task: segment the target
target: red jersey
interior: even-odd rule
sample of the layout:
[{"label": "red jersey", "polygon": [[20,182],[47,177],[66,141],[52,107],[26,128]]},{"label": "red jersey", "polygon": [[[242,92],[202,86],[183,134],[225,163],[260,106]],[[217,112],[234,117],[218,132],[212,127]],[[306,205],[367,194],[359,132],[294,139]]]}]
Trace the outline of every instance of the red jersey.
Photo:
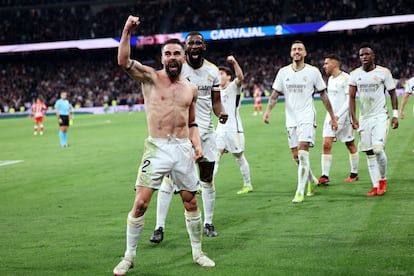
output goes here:
[{"label": "red jersey", "polygon": [[31,106],[32,113],[35,119],[36,118],[43,117],[47,109],[46,105],[42,102],[41,101],[37,101]]},{"label": "red jersey", "polygon": [[262,93],[259,87],[258,87],[254,89],[254,101],[256,105],[260,105],[261,103],[261,95]]}]

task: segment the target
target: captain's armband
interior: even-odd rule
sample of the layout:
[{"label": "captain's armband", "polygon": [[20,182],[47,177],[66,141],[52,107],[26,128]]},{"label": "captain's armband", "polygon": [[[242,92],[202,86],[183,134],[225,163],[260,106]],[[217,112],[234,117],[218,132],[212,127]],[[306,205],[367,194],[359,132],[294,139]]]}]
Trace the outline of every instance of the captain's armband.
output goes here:
[{"label": "captain's armband", "polygon": [[216,86],[213,86],[211,90],[213,91],[211,92],[221,92],[219,85],[214,85]]},{"label": "captain's armband", "polygon": [[190,128],[194,127],[198,127],[198,124],[196,123],[192,123],[188,124],[188,127]]},{"label": "captain's armband", "polygon": [[132,59],[130,64],[126,69],[126,71],[129,72],[133,67],[135,63],[134,59],[133,61]]}]

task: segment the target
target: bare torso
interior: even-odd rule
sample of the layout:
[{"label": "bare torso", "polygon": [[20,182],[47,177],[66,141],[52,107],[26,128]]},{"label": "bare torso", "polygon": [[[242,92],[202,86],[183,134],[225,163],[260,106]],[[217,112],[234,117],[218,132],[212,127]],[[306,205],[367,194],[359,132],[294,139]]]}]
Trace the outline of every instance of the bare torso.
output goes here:
[{"label": "bare torso", "polygon": [[147,119],[149,135],[154,138],[167,138],[171,137],[182,138],[189,138],[188,126],[189,120],[188,110],[193,101],[195,87],[186,80],[182,79],[172,82],[163,71],[156,71],[156,76],[153,82],[146,82],[142,84],[144,98],[146,107]]}]

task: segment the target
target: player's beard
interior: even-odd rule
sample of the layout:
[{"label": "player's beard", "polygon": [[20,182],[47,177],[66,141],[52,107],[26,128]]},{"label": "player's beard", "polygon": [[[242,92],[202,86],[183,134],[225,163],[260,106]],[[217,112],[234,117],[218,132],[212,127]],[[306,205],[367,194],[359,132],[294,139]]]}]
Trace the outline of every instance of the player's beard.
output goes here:
[{"label": "player's beard", "polygon": [[293,58],[294,63],[295,62],[299,62],[303,60],[303,56],[301,55],[294,55]]},{"label": "player's beard", "polygon": [[171,61],[173,62],[168,63],[166,67],[165,65],[165,69],[167,74],[171,79],[175,79],[178,78],[181,73],[182,68],[182,64],[176,61]]},{"label": "player's beard", "polygon": [[190,66],[194,67],[192,68],[197,68],[201,66],[203,61],[204,52],[201,48],[200,50],[192,51],[188,51],[187,49],[187,60]]}]

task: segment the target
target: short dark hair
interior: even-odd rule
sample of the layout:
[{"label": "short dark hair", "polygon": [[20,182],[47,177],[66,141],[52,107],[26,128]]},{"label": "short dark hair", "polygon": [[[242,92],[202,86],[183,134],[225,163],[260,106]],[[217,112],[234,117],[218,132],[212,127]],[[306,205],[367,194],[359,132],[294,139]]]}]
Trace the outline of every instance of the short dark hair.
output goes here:
[{"label": "short dark hair", "polygon": [[299,43],[304,45],[303,41],[299,40],[295,40],[290,44],[294,44]]},{"label": "short dark hair", "polygon": [[186,39],[190,36],[200,36],[204,42],[204,38],[203,36],[200,32],[196,31],[191,31],[193,32],[189,32],[186,36],[185,39]]},{"label": "short dark hair", "polygon": [[302,44],[303,45],[305,50],[306,50],[306,47],[303,41],[299,40],[294,40],[291,44],[292,47],[294,43],[295,44]]},{"label": "short dark hair", "polygon": [[219,71],[223,71],[228,75],[233,77],[233,74],[230,68],[226,66],[220,66],[218,67]]},{"label": "short dark hair", "polygon": [[334,54],[330,54],[326,55],[326,58],[330,59],[335,60],[340,64],[341,64],[341,59],[338,55]]},{"label": "short dark hair", "polygon": [[171,38],[167,40],[163,43],[163,44],[161,48],[162,51],[165,45],[166,46],[168,44],[175,44],[180,45],[183,50],[185,50],[185,46],[183,44],[179,39],[175,38]]},{"label": "short dark hair", "polygon": [[372,52],[374,52],[374,48],[367,42],[364,42],[360,44],[359,49],[366,48],[370,48]]}]

